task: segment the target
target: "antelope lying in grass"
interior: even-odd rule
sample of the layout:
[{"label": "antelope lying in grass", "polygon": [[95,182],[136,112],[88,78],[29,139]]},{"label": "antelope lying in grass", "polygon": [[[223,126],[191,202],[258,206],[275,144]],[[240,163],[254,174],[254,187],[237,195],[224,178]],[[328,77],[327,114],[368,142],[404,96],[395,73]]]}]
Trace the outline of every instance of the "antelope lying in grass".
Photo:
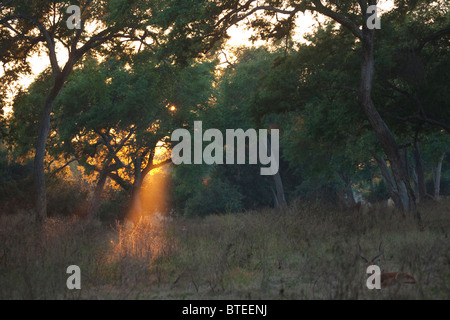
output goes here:
[{"label": "antelope lying in grass", "polygon": [[[381,288],[395,288],[395,293],[397,293],[401,286],[405,284],[414,284],[417,282],[413,275],[409,273],[403,272],[381,272],[380,276]],[[358,243],[358,255],[365,261],[367,266],[374,265],[379,265],[379,258],[383,253],[381,249],[381,241],[380,243],[378,253],[375,257],[370,260],[361,255],[361,247]]]}]

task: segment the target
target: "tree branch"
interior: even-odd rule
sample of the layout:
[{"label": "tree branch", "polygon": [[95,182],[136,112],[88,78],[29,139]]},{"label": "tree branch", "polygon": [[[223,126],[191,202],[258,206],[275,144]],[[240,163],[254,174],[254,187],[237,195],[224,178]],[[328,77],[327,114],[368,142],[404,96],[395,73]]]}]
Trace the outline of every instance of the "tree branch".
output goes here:
[{"label": "tree branch", "polygon": [[0,9],[1,9],[9,4],[15,0],[9,0],[5,2],[3,4],[3,1],[0,5]]},{"label": "tree branch", "polygon": [[110,143],[111,139],[106,135],[100,131],[98,131],[98,133],[102,138],[104,142],[104,144],[107,148],[111,155],[115,161],[116,164],[120,164],[124,166],[124,165],[120,159],[118,158],[117,153],[120,149],[121,148],[117,148],[117,150],[114,149]]},{"label": "tree branch", "polygon": [[416,49],[419,53],[427,43],[432,41],[436,40],[445,35],[450,34],[450,27],[446,27],[446,28],[440,30],[428,36],[421,40],[417,48]]},{"label": "tree branch", "polygon": [[[360,28],[356,24],[356,23],[347,17],[341,14],[335,12],[328,8],[324,6],[320,0],[312,0],[315,6],[314,7],[306,6],[307,10],[316,11],[324,15],[329,17],[342,25],[348,29],[358,38],[362,40],[363,38],[363,34]],[[361,13],[365,16],[365,11]]]},{"label": "tree branch", "polygon": [[53,73],[56,78],[61,72],[57,60],[55,44],[53,39],[42,23],[31,17],[23,14],[18,14],[10,16],[0,19],[0,25],[4,25],[12,20],[19,19],[24,19],[30,21],[37,26],[39,30],[44,37],[46,42],[46,45],[49,51],[49,57]]},{"label": "tree branch", "polygon": [[124,190],[128,191],[131,189],[131,185],[128,183],[122,178],[117,174],[112,172],[110,172],[106,175],[120,185]]},{"label": "tree branch", "polygon": [[52,172],[51,171],[50,176],[54,176],[55,175],[59,172],[61,171],[72,163],[79,160],[77,159],[79,158],[75,158],[70,160],[66,163],[66,164],[56,169]]},{"label": "tree branch", "polygon": [[415,115],[402,117],[389,114],[383,114],[384,117],[386,117],[406,122],[414,122],[418,121],[427,123],[441,127],[449,133],[450,133],[450,125],[441,121],[436,120],[429,118],[428,117],[419,115],[419,114]]}]

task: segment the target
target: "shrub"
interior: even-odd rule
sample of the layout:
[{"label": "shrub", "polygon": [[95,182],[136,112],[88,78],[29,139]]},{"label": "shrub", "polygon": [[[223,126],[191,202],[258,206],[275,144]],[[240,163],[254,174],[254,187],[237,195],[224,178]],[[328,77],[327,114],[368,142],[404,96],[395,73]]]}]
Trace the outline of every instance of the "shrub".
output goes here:
[{"label": "shrub", "polygon": [[190,216],[203,216],[214,213],[237,212],[243,208],[242,201],[243,197],[241,193],[226,182],[219,180],[211,180],[199,190],[195,193],[193,197],[187,200],[185,206],[185,215]]},{"label": "shrub", "polygon": [[368,200],[369,202],[374,203],[379,202],[385,200],[389,198],[389,195],[385,181],[383,179],[378,182],[373,183],[373,187],[370,191],[363,195],[363,198]]}]

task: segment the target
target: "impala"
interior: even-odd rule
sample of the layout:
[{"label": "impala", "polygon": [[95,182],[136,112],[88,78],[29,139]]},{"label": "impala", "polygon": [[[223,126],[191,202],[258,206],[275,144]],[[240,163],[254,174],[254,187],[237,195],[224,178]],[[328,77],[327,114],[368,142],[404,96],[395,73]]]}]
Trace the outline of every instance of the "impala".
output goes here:
[{"label": "impala", "polygon": [[[409,273],[403,272],[381,272],[380,279],[381,284],[381,288],[396,287],[395,294],[400,289],[401,285],[406,284],[414,284],[417,282],[413,275]],[[383,253],[381,249],[381,241],[380,243],[378,253],[375,257],[370,260],[361,255],[361,247],[358,243],[358,255],[365,261],[367,266],[372,265],[379,265],[379,258]]]}]

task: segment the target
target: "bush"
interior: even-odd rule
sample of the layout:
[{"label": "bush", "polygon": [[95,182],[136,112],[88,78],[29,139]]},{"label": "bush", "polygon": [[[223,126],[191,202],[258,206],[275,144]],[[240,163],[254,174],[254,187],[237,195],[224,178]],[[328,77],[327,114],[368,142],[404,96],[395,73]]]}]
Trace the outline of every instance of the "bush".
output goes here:
[{"label": "bush", "polygon": [[[33,169],[32,160],[29,160],[24,164],[9,161],[7,152],[0,150],[0,207],[1,213],[15,213],[32,210],[34,206],[33,174]],[[81,183],[70,181],[58,176],[47,180],[47,194],[48,216],[67,216],[77,213],[86,200],[89,195]]]},{"label": "bush", "polygon": [[58,177],[57,177],[50,180],[47,186],[47,212],[50,217],[61,216],[67,216],[81,214],[88,200],[89,194],[88,192],[82,184],[76,181],[71,181]]},{"label": "bush", "polygon": [[363,195],[363,198],[368,200],[369,202],[374,203],[382,201],[387,199],[390,197],[387,188],[385,181],[383,179],[378,182],[373,183],[373,187],[370,191]]},{"label": "bush", "polygon": [[118,190],[120,191],[114,191],[110,194],[108,199],[102,202],[98,214],[101,221],[107,224],[113,224],[116,220],[120,220],[124,219],[127,213],[129,203],[130,199],[129,191]]},{"label": "bush", "polygon": [[14,213],[21,209],[29,209],[32,205],[32,164],[30,160],[24,165],[9,161],[7,152],[0,150],[0,207],[1,213]]},{"label": "bush", "polygon": [[225,213],[242,211],[243,206],[242,201],[243,197],[241,193],[226,182],[219,180],[211,180],[195,193],[193,197],[187,200],[185,206],[185,215],[190,216],[203,216],[214,213]]},{"label": "bush", "polygon": [[[444,176],[441,177],[440,190],[440,195],[450,195],[450,178],[448,178]],[[429,194],[434,195],[434,183],[432,180],[428,180],[426,181],[426,185],[427,193]]]}]

